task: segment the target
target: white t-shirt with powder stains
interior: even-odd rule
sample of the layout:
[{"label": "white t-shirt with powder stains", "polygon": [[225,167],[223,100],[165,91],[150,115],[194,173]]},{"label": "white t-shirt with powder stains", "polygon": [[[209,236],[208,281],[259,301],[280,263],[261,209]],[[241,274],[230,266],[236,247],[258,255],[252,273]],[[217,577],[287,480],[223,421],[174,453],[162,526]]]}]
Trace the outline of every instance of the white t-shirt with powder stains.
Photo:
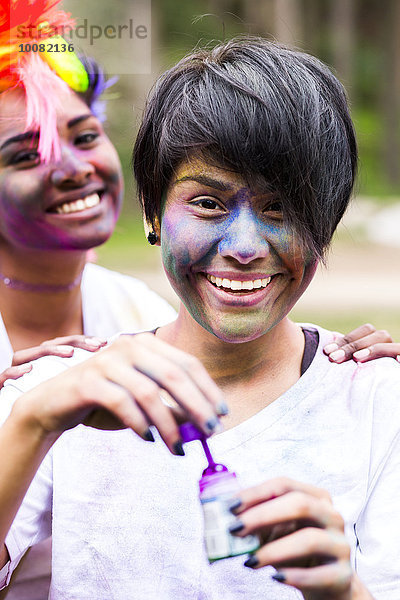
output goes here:
[{"label": "white t-shirt with powder stains", "polygon": [[[122,331],[130,331],[149,330],[173,320],[176,314],[167,302],[147,287],[142,281],[88,262],[84,269],[81,285],[84,334],[106,339]],[[38,545],[30,552],[16,576],[7,595],[7,600],[44,600],[47,596],[50,578],[51,545],[49,539]],[[13,352],[5,327],[0,314],[0,372],[10,366]]]},{"label": "white t-shirt with powder stains", "polygon": [[[45,459],[29,490],[7,539],[11,562],[1,571],[5,581],[27,547],[53,531],[53,577],[51,591],[51,600],[122,600],[141,598],[160,600],[243,600],[293,600],[303,598],[298,591],[271,580],[273,569],[268,567],[253,571],[242,566],[246,557],[237,557],[208,565],[203,547],[202,517],[198,497],[198,481],[205,466],[205,458],[198,441],[186,445],[186,457],[173,457],[158,436],[154,444],[145,442],[129,430],[107,432],[79,426],[62,435]],[[210,445],[214,458],[236,472],[246,487],[276,476],[286,476],[327,489],[346,523],[346,533],[351,546],[353,565],[376,600],[398,600],[400,585],[400,554],[398,550],[400,535],[400,367],[393,359],[383,359],[358,366],[353,361],[340,365],[330,363],[321,350],[332,338],[331,333],[318,327],[320,340],[316,356],[307,371],[286,393],[255,415],[233,428],[211,438]],[[47,357],[38,360],[33,371],[20,380],[8,383],[0,403],[1,407],[10,406],[21,393],[87,356],[80,350],[72,360]]]}]

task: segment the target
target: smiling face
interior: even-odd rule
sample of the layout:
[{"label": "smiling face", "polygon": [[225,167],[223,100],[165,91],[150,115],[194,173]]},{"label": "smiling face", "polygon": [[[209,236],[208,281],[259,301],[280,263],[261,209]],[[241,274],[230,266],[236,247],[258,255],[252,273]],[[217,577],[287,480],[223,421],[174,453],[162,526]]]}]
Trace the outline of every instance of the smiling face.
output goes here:
[{"label": "smiling face", "polygon": [[120,163],[115,149],[104,132],[98,119],[92,115],[87,105],[73,92],[66,98],[61,99],[57,123],[62,153],[60,161],[42,162],[37,151],[38,133],[25,131],[25,98],[22,90],[14,90],[0,94],[0,249],[24,248],[34,250],[85,250],[103,243],[112,234],[120,209],[122,197],[122,177]]},{"label": "smiling face", "polygon": [[241,342],[253,340],[272,329],[290,310],[308,286],[315,272],[317,261],[312,257],[304,257],[299,240],[284,224],[279,200],[276,195],[251,188],[239,174],[209,165],[201,160],[194,160],[180,165],[168,187],[161,225],[161,245],[165,271],[172,286],[193,318],[208,331],[227,342]]}]

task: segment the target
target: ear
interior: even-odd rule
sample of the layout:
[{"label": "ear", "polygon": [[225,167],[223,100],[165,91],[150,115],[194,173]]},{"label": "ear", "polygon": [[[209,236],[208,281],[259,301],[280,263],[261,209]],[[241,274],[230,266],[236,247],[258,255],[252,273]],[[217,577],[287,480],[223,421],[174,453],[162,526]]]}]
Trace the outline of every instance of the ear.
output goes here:
[{"label": "ear", "polygon": [[155,216],[154,219],[154,226],[150,223],[147,221],[145,217],[143,217],[143,222],[146,239],[150,232],[154,232],[157,236],[157,240],[155,244],[154,245],[160,246],[161,244],[160,240],[161,236],[161,229],[159,220],[157,216]]}]

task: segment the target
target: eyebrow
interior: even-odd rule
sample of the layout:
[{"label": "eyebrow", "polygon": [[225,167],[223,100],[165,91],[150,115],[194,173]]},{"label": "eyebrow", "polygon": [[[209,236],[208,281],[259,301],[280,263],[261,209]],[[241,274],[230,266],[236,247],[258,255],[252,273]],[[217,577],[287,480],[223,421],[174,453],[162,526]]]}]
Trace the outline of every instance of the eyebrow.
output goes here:
[{"label": "eyebrow", "polygon": [[189,175],[181,178],[175,181],[173,185],[186,181],[193,181],[221,191],[230,191],[234,188],[228,184],[224,183],[221,181],[208,176],[202,175]]},{"label": "eyebrow", "polygon": [[77,124],[82,121],[90,118],[94,116],[92,113],[88,113],[90,114],[86,114],[75,117],[67,122],[67,128],[71,128]]},{"label": "eyebrow", "polygon": [[5,140],[3,144],[1,145],[0,150],[2,150],[7,146],[11,144],[20,142],[29,139],[34,140],[38,138],[39,136],[39,132],[35,131],[27,131],[25,132],[12,137]]},{"label": "eyebrow", "polygon": [[[6,147],[11,144],[16,143],[27,140],[36,140],[39,136],[39,132],[30,130],[7,139],[0,147],[0,150],[2,150]],[[69,129],[73,127],[77,124],[84,120],[88,119],[94,115],[90,113],[75,117],[67,122],[67,128]]]}]

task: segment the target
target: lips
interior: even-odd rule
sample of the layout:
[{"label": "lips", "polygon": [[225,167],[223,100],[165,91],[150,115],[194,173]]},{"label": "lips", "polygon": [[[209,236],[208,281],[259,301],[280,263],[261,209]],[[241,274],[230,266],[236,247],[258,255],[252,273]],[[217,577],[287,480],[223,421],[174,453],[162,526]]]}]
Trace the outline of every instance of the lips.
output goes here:
[{"label": "lips", "polygon": [[77,190],[72,194],[66,194],[48,207],[45,212],[57,214],[67,214],[81,212],[90,208],[92,208],[100,204],[104,190],[97,188],[95,190],[86,188],[86,190]]},{"label": "lips", "polygon": [[57,214],[66,214],[80,212],[89,208],[96,206],[100,203],[100,196],[96,193],[85,197],[85,198],[70,202],[66,202],[54,208]]},{"label": "lips", "polygon": [[[241,285],[241,289],[233,289],[230,287],[218,286],[211,281],[211,273],[200,272],[200,282],[205,282],[199,286],[202,287],[205,285],[204,291],[207,291],[207,296],[202,297],[205,302],[216,302],[219,307],[224,307],[224,310],[242,310],[250,308],[266,301],[273,302],[276,294],[276,288],[275,281],[279,278],[279,274],[275,274],[262,277],[257,272],[257,276],[253,279],[254,274],[250,275],[234,274],[230,273],[232,279],[228,279],[230,283],[238,281]],[[266,279],[268,283],[261,287],[254,287],[254,283],[261,279]],[[226,284],[227,277],[219,277]],[[239,279],[240,276],[245,277],[252,277],[249,279]],[[253,283],[253,289],[249,289],[251,283]],[[214,278],[218,277],[215,273]],[[238,285],[234,283],[234,287]],[[243,289],[242,285],[246,285]]]},{"label": "lips", "polygon": [[251,291],[266,288],[271,280],[271,276],[261,278],[257,277],[253,279],[242,280],[238,279],[231,279],[224,277],[218,277],[211,274],[206,274],[207,279],[211,283],[216,287],[231,291],[239,292],[244,291]]}]

